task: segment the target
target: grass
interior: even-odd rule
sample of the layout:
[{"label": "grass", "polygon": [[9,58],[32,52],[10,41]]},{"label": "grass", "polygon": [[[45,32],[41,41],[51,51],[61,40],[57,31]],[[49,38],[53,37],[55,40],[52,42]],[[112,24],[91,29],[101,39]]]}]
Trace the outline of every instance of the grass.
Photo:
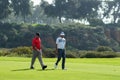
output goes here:
[{"label": "grass", "polygon": [[53,67],[54,63],[56,60],[57,59],[51,58],[52,59],[46,58],[43,59],[46,65],[47,63],[48,67],[47,69],[43,71],[40,66],[38,60],[36,60],[35,67],[35,69],[34,70],[30,70],[29,67],[31,59],[32,58],[28,58],[12,57],[0,57],[0,80],[120,80],[120,58],[113,58],[105,59],[107,58],[98,59],[100,58],[94,59],[95,58],[89,59],[68,59],[66,60],[66,64],[67,70],[61,70],[61,61],[58,67],[58,69],[54,70]]}]

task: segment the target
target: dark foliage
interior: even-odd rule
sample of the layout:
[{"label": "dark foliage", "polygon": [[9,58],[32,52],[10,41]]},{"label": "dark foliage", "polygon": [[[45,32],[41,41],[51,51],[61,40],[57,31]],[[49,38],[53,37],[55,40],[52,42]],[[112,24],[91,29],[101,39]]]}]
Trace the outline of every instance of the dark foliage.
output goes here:
[{"label": "dark foliage", "polygon": [[49,48],[55,48],[55,41],[56,39],[59,35],[61,31],[64,31],[66,35],[65,37],[67,41],[67,49],[71,49],[88,50],[94,50],[99,46],[108,46],[113,49],[115,50],[119,49],[119,45],[117,41],[114,39],[114,35],[113,34],[113,39],[108,39],[104,31],[105,31],[103,27],[95,27],[87,26],[79,24],[72,24],[48,25],[43,25],[39,24],[35,25],[22,24],[18,24],[0,23],[0,43],[1,41],[0,47],[3,48],[12,48],[22,46],[31,46],[31,42],[33,37],[36,32],[40,32],[40,36],[42,40],[44,47]]}]

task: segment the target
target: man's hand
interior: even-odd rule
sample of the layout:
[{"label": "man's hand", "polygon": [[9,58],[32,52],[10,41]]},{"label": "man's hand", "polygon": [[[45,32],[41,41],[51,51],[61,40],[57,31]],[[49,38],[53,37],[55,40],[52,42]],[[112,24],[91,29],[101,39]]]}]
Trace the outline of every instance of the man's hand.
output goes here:
[{"label": "man's hand", "polygon": [[55,54],[58,55],[58,52],[57,43],[56,46]]},{"label": "man's hand", "polygon": [[40,52],[39,48],[38,50],[37,48],[36,51]]},{"label": "man's hand", "polygon": [[55,53],[58,53],[58,50],[56,50]]},{"label": "man's hand", "polygon": [[58,55],[58,49],[56,49],[55,52],[56,55]]}]

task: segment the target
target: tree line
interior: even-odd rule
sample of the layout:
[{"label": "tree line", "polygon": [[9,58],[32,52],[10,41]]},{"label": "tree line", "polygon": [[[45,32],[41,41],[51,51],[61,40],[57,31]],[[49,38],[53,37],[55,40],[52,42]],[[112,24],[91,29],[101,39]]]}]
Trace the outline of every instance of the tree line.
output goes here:
[{"label": "tree line", "polygon": [[112,19],[110,23],[114,24],[118,24],[120,21],[120,0],[53,0],[53,4],[52,2],[51,4],[44,0],[41,0],[41,3],[39,5],[33,6],[33,2],[30,1],[32,0],[0,0],[0,21],[4,21],[3,22],[7,21],[12,22],[13,20],[17,22],[21,22],[36,23],[34,22],[43,23],[54,23],[58,22],[62,23],[62,19],[64,19],[64,21],[73,22],[75,21],[73,20],[82,20],[90,23],[91,24],[95,24],[92,22],[96,21],[100,25],[104,24],[104,21],[102,20],[108,19]]},{"label": "tree line", "polygon": [[62,24],[52,25],[34,24],[26,24],[4,23],[0,23],[0,48],[13,48],[21,46],[31,46],[31,41],[35,34],[35,32],[40,32],[40,36],[42,40],[44,47],[49,48],[55,48],[55,43],[56,39],[59,35],[61,31],[64,31],[66,35],[67,45],[67,49],[72,50],[77,50],[75,49],[82,50],[94,50],[99,46],[108,46],[114,50],[115,51],[119,51],[120,49],[119,45],[120,41],[118,41],[119,36],[118,34],[115,38],[115,34],[120,32],[120,31],[119,27],[118,30],[110,32],[110,33],[107,31],[105,30],[110,30],[110,29],[114,30],[118,28],[116,27],[111,27],[106,28],[99,26],[95,27],[89,26],[78,24]]}]

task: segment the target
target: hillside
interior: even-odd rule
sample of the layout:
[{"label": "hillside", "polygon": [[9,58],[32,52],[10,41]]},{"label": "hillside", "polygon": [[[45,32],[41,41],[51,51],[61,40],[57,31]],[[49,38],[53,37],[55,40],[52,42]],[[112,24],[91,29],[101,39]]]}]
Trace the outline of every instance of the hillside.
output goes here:
[{"label": "hillside", "polygon": [[71,49],[88,50],[93,50],[97,48],[99,46],[108,46],[117,51],[119,51],[120,35],[120,29],[117,27],[112,27],[96,26],[97,27],[88,26],[80,24],[57,24],[52,25],[34,24],[31,25],[27,24],[14,24],[4,23],[6,24],[0,23],[0,47],[3,48],[11,48],[21,46],[31,46],[31,41],[33,37],[35,32],[40,32],[40,34],[44,47],[50,48],[54,48],[55,46],[55,40],[59,35],[60,32],[63,31],[65,32],[67,41],[67,49]]}]

